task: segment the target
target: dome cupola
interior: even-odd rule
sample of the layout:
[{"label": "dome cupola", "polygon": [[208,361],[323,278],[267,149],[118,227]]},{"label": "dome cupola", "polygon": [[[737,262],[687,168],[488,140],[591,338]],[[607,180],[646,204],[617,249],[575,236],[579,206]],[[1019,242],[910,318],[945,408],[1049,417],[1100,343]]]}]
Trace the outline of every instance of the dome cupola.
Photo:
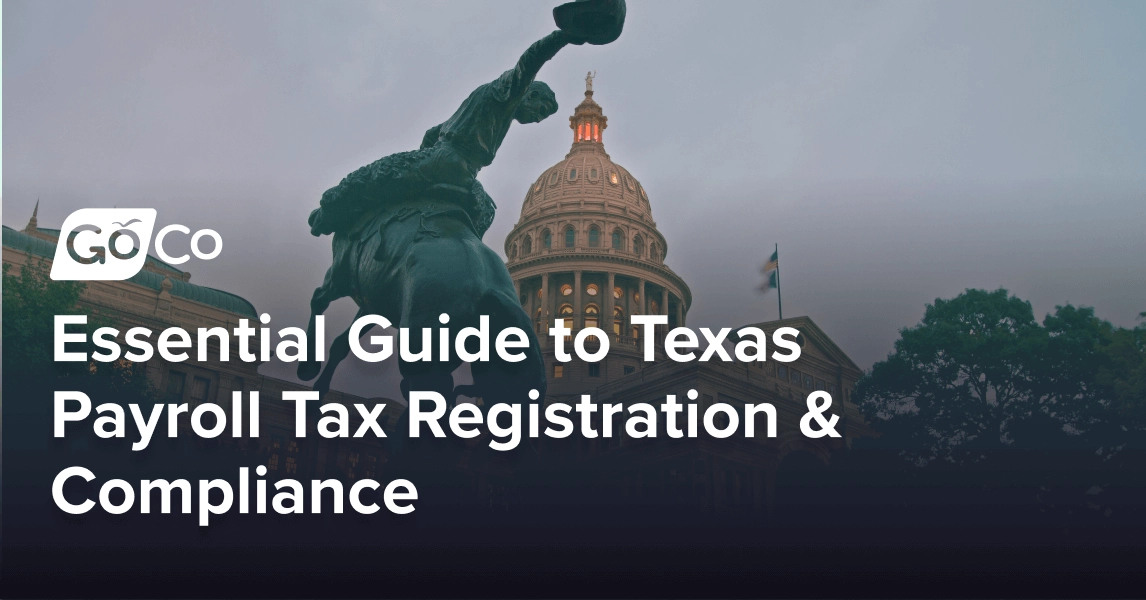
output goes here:
[{"label": "dome cupola", "polygon": [[607,126],[607,118],[603,114],[602,108],[593,99],[592,81],[595,76],[595,72],[589,72],[586,77],[586,85],[585,98],[576,108],[573,116],[569,117],[570,121],[570,126],[574,131],[574,143],[591,143],[598,144],[602,143],[602,134]]}]

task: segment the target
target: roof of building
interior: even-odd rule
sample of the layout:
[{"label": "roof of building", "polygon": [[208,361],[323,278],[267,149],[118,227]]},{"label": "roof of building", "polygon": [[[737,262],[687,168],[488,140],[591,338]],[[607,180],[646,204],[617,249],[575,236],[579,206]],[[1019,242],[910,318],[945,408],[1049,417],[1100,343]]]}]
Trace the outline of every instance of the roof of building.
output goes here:
[{"label": "roof of building", "polygon": [[[171,277],[152,270],[143,270],[126,281],[158,291],[162,289],[162,284],[165,279],[170,280],[172,286],[169,292],[175,296],[231,312],[246,317],[257,318],[258,314],[254,306],[248,301],[240,296],[216,289],[189,283],[183,280],[183,272],[148,254],[147,261],[162,271],[171,271]],[[3,246],[9,248],[52,260],[55,254],[55,244],[45,239],[36,237],[3,225]],[[60,230],[48,229],[37,230],[58,237]]]},{"label": "roof of building", "polygon": [[[817,325],[807,316],[800,316],[785,319],[746,324],[733,330],[729,337],[734,343],[739,341],[738,331],[746,327],[756,327],[769,334],[781,327],[790,327],[795,328],[805,335],[829,357],[843,366],[862,374],[863,370]],[[804,345],[801,340],[800,345]]]}]

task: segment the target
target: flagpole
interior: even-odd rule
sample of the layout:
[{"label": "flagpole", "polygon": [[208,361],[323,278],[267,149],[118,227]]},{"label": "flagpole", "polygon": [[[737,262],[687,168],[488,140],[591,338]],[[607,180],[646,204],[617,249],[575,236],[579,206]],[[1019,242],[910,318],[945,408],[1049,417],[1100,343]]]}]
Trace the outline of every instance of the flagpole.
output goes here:
[{"label": "flagpole", "polygon": [[782,305],[782,297],[780,287],[780,282],[778,254],[778,243],[776,243],[774,253],[777,258],[776,265],[776,283],[778,303],[779,315],[780,320],[783,320]]}]

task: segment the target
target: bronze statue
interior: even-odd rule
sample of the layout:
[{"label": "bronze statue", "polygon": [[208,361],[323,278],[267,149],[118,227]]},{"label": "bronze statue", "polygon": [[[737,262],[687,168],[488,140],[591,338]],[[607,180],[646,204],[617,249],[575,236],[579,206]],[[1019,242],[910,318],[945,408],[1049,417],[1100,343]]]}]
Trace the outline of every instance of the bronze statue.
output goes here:
[{"label": "bronze statue", "polygon": [[[607,44],[620,36],[625,16],[625,0],[581,0],[561,5],[553,10],[558,29],[530,46],[512,69],[474,90],[449,119],[427,131],[418,150],[393,154],[356,170],[323,194],[319,207],[309,215],[312,235],[333,234],[333,263],[312,297],[308,339],[314,339],[315,319],[336,299],[351,296],[359,307],[358,316],[376,313],[413,332],[442,327],[438,315],[448,314],[451,333],[465,327],[477,327],[480,314],[489,316],[492,333],[513,325],[528,333],[530,343],[526,360],[511,364],[496,357],[471,364],[474,387],[454,390],[452,373],[461,363],[451,347],[451,362],[400,362],[403,395],[412,389],[435,391],[452,400],[459,394],[511,402],[526,401],[531,388],[545,394],[545,371],[540,348],[528,316],[524,313],[504,262],[480,240],[492,222],[496,206],[476,178],[479,170],[492,162],[512,122],[537,123],[557,111],[556,97],[545,83],[534,80],[541,67],[566,45]],[[325,370],[315,361],[299,363],[297,375],[305,381],[318,377],[313,389],[325,394],[338,363],[349,354],[349,329],[334,340]],[[439,356],[436,335],[432,356]]]}]

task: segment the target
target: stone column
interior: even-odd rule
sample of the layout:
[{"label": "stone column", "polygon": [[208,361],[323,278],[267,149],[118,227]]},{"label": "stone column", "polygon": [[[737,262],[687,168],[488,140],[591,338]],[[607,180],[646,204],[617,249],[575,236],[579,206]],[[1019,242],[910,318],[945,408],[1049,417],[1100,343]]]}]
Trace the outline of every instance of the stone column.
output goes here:
[{"label": "stone column", "polygon": [[678,297],[677,314],[677,326],[681,327],[685,326],[684,317],[683,299]]},{"label": "stone column", "polygon": [[637,292],[636,293],[635,287],[630,284],[626,289],[625,303],[626,311],[626,316],[631,319],[631,316],[636,313],[637,306],[634,298]]},{"label": "stone column", "polygon": [[547,316],[547,328],[552,325],[557,313],[558,307],[561,301],[560,290],[556,289],[556,284],[551,282],[548,292],[549,298],[545,307],[545,309]]},{"label": "stone column", "polygon": [[729,475],[728,469],[724,468],[723,461],[719,461],[714,460],[714,471],[713,475],[714,495],[714,511],[718,514],[724,513],[728,506],[729,499],[726,494],[727,482]]},{"label": "stone column", "polygon": [[521,302],[521,284],[520,280],[515,279],[514,282],[516,296],[519,302]]},{"label": "stone column", "polygon": [[765,477],[764,472],[760,469],[753,469],[751,473],[752,481],[752,485],[753,509],[757,515],[763,515],[765,507]]},{"label": "stone column", "polygon": [[641,278],[638,283],[638,292],[637,290],[638,298],[635,312],[639,312],[641,314],[647,314],[645,308],[647,301],[645,294],[645,281]]},{"label": "stone column", "polygon": [[775,488],[778,465],[767,468],[764,472],[764,502],[768,520],[771,522],[774,516],[775,500]]},{"label": "stone column", "polygon": [[[537,318],[537,310],[540,310],[542,306],[541,298],[537,298],[537,292],[542,292],[541,281],[542,277],[537,277],[536,281],[533,285],[529,285],[529,322],[535,323]],[[537,290],[533,290],[535,286]],[[544,314],[543,309],[541,314]],[[544,345],[543,340],[541,345]]]},{"label": "stone column", "polygon": [[572,321],[572,330],[580,330],[583,326],[582,283],[582,270],[574,270],[573,309],[574,313]]},{"label": "stone column", "polygon": [[543,331],[537,333],[541,339],[542,345],[546,344],[548,339],[548,327],[547,322],[549,318],[549,277],[548,273],[542,273],[541,289],[542,293],[541,298],[541,307],[542,315],[541,324]]},{"label": "stone column", "polygon": [[535,314],[537,302],[535,294],[532,290],[533,285],[528,285],[531,291],[527,293],[527,301],[523,308],[526,310],[528,316],[531,321],[535,318]]},{"label": "stone column", "polygon": [[606,334],[610,336],[614,335],[614,312],[615,300],[613,290],[615,286],[615,276],[613,272],[609,272],[607,276],[607,282],[604,299],[604,314],[600,320],[603,324],[602,328],[606,331]]}]

